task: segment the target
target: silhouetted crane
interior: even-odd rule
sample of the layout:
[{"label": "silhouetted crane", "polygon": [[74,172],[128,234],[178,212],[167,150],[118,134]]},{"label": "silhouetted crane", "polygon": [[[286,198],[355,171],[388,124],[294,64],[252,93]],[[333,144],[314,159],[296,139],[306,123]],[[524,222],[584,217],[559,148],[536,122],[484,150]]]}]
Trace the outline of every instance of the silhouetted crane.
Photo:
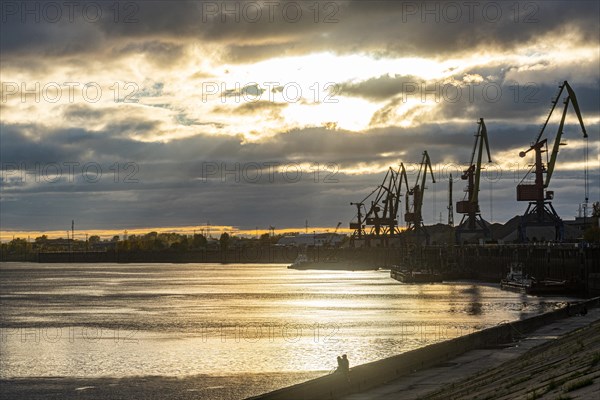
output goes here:
[{"label": "silhouetted crane", "polygon": [[480,188],[481,168],[484,144],[487,154],[489,163],[492,162],[489,148],[489,144],[486,125],[483,118],[480,118],[470,161],[469,168],[465,170],[461,176],[461,180],[467,180],[467,186],[464,200],[457,202],[457,212],[464,215],[456,231],[457,242],[462,244],[462,235],[466,233],[482,233],[488,238],[490,234],[487,222],[481,217],[478,197]]},{"label": "silhouetted crane", "polygon": [[[423,233],[426,238],[426,242],[429,243],[429,235],[426,230],[423,223],[422,210],[423,201],[426,185],[427,170],[429,169],[433,183],[435,183],[435,179],[433,173],[430,158],[426,150],[424,151],[415,185],[406,193],[406,207],[405,220],[407,224],[407,232]],[[412,196],[412,202],[408,201],[410,196]]]},{"label": "silhouetted crane", "polygon": [[[561,142],[565,120],[569,104],[572,104],[578,118],[584,138],[588,137],[583,121],[575,93],[567,81],[563,81],[554,100],[548,116],[534,142],[528,150],[519,153],[520,157],[525,157],[528,152],[534,150],[534,164],[517,187],[517,201],[529,201],[528,207],[519,224],[519,241],[527,241],[527,226],[553,226],[555,230],[555,240],[562,241],[564,237],[564,226],[562,220],[555,211],[551,201],[554,197],[554,191],[545,190],[549,187],[551,178],[555,168],[556,161],[560,146],[566,144]],[[564,108],[550,157],[547,161],[547,168],[542,159],[542,153],[548,153],[548,138],[541,138],[559,99],[565,88],[567,92],[567,96],[564,101]],[[535,180],[533,184],[526,184],[522,182],[532,173],[532,168],[535,175]]]},{"label": "silhouetted crane", "polygon": [[[357,222],[350,222],[350,228],[355,230],[351,237],[360,239],[364,236],[368,239],[382,239],[382,244],[386,245],[388,238],[397,236],[400,233],[398,221],[399,206],[402,193],[403,181],[408,191],[407,175],[404,165],[401,163],[397,171],[390,167],[385,175],[382,183],[360,202],[350,204],[357,207]],[[368,211],[364,206],[366,201],[375,194]],[[366,231],[367,227],[371,227],[367,235]]]}]

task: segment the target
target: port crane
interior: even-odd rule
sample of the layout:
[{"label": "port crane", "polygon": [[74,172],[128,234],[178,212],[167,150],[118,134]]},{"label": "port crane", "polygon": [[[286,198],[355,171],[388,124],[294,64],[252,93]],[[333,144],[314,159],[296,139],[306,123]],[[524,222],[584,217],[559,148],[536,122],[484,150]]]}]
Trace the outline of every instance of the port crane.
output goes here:
[{"label": "port crane", "polygon": [[[403,181],[408,191],[406,170],[402,162],[397,171],[390,167],[384,177],[383,182],[364,199],[360,202],[350,204],[357,207],[357,222],[350,222],[350,228],[355,230],[352,237],[360,239],[364,237],[370,238],[379,238],[384,239],[384,245],[387,238],[397,236],[400,232],[398,225],[398,213],[402,191]],[[365,207],[365,202],[375,194],[368,210]],[[370,229],[368,235],[366,229]]]},{"label": "port crane", "polygon": [[456,235],[457,243],[462,244],[462,239],[464,234],[473,234],[482,233],[486,237],[490,236],[489,225],[481,216],[479,202],[480,180],[481,176],[483,151],[484,145],[487,153],[488,162],[492,163],[486,126],[483,118],[479,118],[478,129],[475,135],[475,139],[470,161],[469,166],[461,175],[461,179],[467,181],[467,186],[465,190],[465,198],[461,201],[456,202],[457,213],[464,214],[456,231]]},{"label": "port crane", "polygon": [[[541,128],[539,133],[530,148],[519,153],[519,157],[525,157],[530,151],[534,151],[534,164],[517,187],[517,201],[528,201],[529,204],[525,213],[520,219],[519,230],[519,240],[524,243],[527,239],[527,226],[553,226],[555,230],[555,240],[562,241],[564,237],[564,225],[554,208],[551,201],[554,197],[554,191],[546,190],[549,186],[555,167],[556,161],[560,146],[566,144],[561,142],[565,120],[569,104],[573,106],[583,133],[584,138],[588,137],[575,93],[566,80],[559,87],[558,92],[553,101],[549,114]],[[564,101],[564,107],[550,155],[548,160],[548,138],[541,139],[562,93],[566,90],[567,96]],[[534,184],[523,183],[532,172],[535,177]],[[546,165],[542,159],[542,153],[546,153]],[[586,204],[587,202],[587,184],[586,180]]]},{"label": "port crane", "polygon": [[356,206],[357,210],[357,222],[350,222],[349,227],[350,229],[354,229],[351,239],[362,239],[364,235],[363,215],[362,211],[364,207],[364,202],[351,202],[350,205]]},{"label": "port crane", "polygon": [[338,223],[333,233],[329,235],[325,243],[324,242],[324,247],[330,247],[333,240],[333,239],[337,233],[342,223],[343,222],[338,222]]},{"label": "port crane", "polygon": [[[406,199],[405,204],[406,210],[404,218],[407,225],[407,232],[412,232],[417,235],[422,233],[425,237],[428,245],[429,240],[429,236],[423,224],[422,209],[424,195],[426,187],[426,181],[428,168],[431,175],[432,182],[435,183],[435,179],[432,168],[430,158],[426,150],[424,151],[417,176],[415,185],[406,193]],[[412,196],[412,202],[409,201]]]}]

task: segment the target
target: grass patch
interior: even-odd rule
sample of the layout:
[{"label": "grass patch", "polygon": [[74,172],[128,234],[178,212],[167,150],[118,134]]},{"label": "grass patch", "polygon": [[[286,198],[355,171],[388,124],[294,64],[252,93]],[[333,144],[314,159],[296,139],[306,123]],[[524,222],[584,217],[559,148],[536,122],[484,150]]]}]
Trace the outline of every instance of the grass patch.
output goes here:
[{"label": "grass patch", "polygon": [[592,378],[589,378],[574,382],[566,386],[565,389],[566,392],[570,392],[579,389],[583,387],[588,386],[593,384],[593,380]]},{"label": "grass patch", "polygon": [[600,352],[596,352],[593,357],[590,366],[593,367],[597,365],[600,361]]}]

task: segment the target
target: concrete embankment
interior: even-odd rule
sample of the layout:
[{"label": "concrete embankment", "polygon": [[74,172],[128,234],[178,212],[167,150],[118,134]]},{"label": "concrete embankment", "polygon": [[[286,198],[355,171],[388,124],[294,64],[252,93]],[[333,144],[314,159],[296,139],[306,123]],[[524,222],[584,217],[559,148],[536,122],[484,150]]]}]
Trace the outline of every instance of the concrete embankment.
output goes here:
[{"label": "concrete embankment", "polygon": [[333,374],[261,395],[251,399],[274,400],[312,399],[316,400],[329,399],[338,399],[351,394],[362,392],[396,380],[411,373],[445,363],[454,358],[472,350],[504,345],[512,342],[526,334],[546,325],[562,320],[587,309],[600,306],[600,298],[594,298],[571,306],[569,310],[563,309],[535,316],[522,320],[504,324],[440,343],[438,343],[385,359],[351,368],[349,376],[350,383],[342,376],[338,374]]},{"label": "concrete embankment", "polygon": [[[429,374],[415,374],[410,377],[412,381],[397,382],[375,390],[349,396],[342,400],[395,400],[400,398],[404,400],[417,399],[440,400],[475,400],[479,399],[500,400],[530,399],[551,400],[563,399],[577,400],[600,399],[600,309],[592,309],[587,315],[569,319],[568,323],[556,327],[557,323],[542,327],[520,341],[515,345],[489,355],[483,350],[469,352],[449,364],[428,370]],[[430,385],[433,380],[438,385]]]}]

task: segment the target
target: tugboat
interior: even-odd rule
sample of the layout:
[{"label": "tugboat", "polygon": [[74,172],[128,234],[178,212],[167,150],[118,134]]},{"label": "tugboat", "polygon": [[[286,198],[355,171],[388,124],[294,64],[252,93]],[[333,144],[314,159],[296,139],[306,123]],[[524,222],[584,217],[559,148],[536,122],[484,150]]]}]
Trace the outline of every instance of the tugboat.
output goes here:
[{"label": "tugboat", "polygon": [[514,262],[509,265],[509,271],[507,274],[506,278],[501,280],[500,284],[501,290],[510,290],[519,292],[524,293],[528,293],[531,289],[535,280],[525,275],[523,271],[523,265],[520,263]]},{"label": "tugboat", "polygon": [[505,279],[502,279],[500,284],[502,290],[510,290],[533,295],[561,295],[573,293],[577,291],[577,285],[563,280],[548,279],[538,280],[534,277],[529,276],[524,274],[522,264],[518,263],[511,263],[509,266],[509,271]]}]

